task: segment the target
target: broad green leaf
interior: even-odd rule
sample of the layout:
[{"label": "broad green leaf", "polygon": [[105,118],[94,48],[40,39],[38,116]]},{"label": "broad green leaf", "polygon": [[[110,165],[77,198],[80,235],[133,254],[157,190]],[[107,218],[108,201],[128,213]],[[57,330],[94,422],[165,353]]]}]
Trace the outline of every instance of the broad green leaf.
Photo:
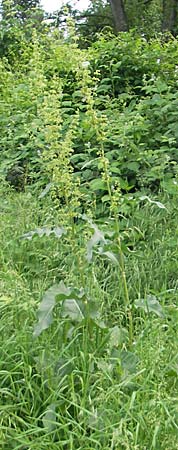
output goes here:
[{"label": "broad green leaf", "polygon": [[111,164],[110,167],[110,172],[113,173],[120,174],[121,171],[119,167],[116,166]]},{"label": "broad green leaf", "polygon": [[128,341],[128,331],[124,328],[120,328],[122,327],[115,326],[110,330],[110,334],[109,341],[108,343],[110,348],[116,347],[116,348],[123,344],[124,343]]},{"label": "broad green leaf", "polygon": [[125,370],[130,373],[132,373],[136,372],[137,366],[139,362],[139,360],[138,356],[134,353],[128,351],[122,350],[120,354],[121,361],[121,365],[123,368]]},{"label": "broad green leaf", "polygon": [[132,171],[137,172],[139,169],[139,165],[136,161],[132,161],[132,162],[127,163],[127,168]]},{"label": "broad green leaf", "polygon": [[53,431],[56,427],[56,411],[55,413],[56,408],[55,404],[50,404],[52,405],[49,405],[44,415],[42,420],[44,428],[46,428],[48,431],[49,432]]},{"label": "broad green leaf", "polygon": [[110,196],[109,195],[105,195],[101,198],[102,202],[102,203],[109,202],[110,202]]},{"label": "broad green leaf", "polygon": [[146,313],[154,312],[156,315],[160,317],[164,317],[164,312],[162,307],[156,297],[152,295],[148,295],[146,298],[140,299],[135,300],[135,307],[137,308],[141,308]]},{"label": "broad green leaf", "polygon": [[41,333],[44,330],[48,328],[51,324],[53,320],[53,315],[52,315],[54,307],[55,307],[56,295],[60,293],[61,289],[59,285],[54,285],[48,289],[45,293],[43,298],[39,306],[38,313],[38,323],[35,325],[33,335],[34,337],[38,337]]},{"label": "broad green leaf", "polygon": [[48,289],[45,293],[43,298],[39,306],[38,312],[37,314],[38,318],[38,322],[34,328],[34,332],[33,335],[34,337],[38,337],[41,333],[44,330],[48,328],[51,324],[53,320],[53,310],[55,306],[56,302],[56,296],[59,296],[59,299],[62,300],[69,296],[70,296],[72,290],[71,288],[67,288],[62,281],[59,285],[54,285]]},{"label": "broad green leaf", "polygon": [[129,351],[117,349],[118,348],[113,348],[111,351],[111,363],[115,366],[119,363],[124,371],[131,373],[135,373],[137,368],[138,362],[139,364],[139,359],[137,355],[136,354]]},{"label": "broad green leaf", "polygon": [[100,85],[97,89],[97,93],[103,92],[107,92],[111,90],[111,86],[106,84],[104,84]]},{"label": "broad green leaf", "polygon": [[91,160],[86,162],[83,166],[82,164],[81,170],[82,170],[87,167],[91,166],[94,162],[98,160],[98,158],[95,158]]},{"label": "broad green leaf", "polygon": [[93,191],[102,190],[106,190],[106,182],[101,179],[97,178],[99,179],[95,179],[90,182],[90,189]]},{"label": "broad green leaf", "polygon": [[84,306],[83,302],[81,300],[77,300],[72,298],[65,300],[62,306],[62,310],[61,313],[62,317],[68,317],[73,321],[81,322],[84,318],[85,319],[84,309],[83,305]]}]

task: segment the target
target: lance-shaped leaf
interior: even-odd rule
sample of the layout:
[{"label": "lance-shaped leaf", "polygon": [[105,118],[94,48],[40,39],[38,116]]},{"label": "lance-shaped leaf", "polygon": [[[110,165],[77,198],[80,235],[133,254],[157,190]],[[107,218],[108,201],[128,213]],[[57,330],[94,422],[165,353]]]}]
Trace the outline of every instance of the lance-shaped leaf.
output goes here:
[{"label": "lance-shaped leaf", "polygon": [[104,252],[101,248],[99,252],[98,251],[99,255],[105,256],[110,262],[111,262],[115,265],[119,266],[119,262],[115,254],[111,251],[108,251]]},{"label": "lance-shaped leaf", "polygon": [[160,202],[151,200],[148,196],[142,196],[141,195],[140,200],[144,201],[142,200],[147,200],[150,204],[154,204],[155,205],[159,208],[161,209],[165,209],[167,210],[166,206]]},{"label": "lance-shaped leaf", "polygon": [[55,306],[56,300],[56,296],[59,296],[60,300],[62,300],[67,297],[70,296],[71,292],[72,289],[65,286],[63,282],[62,282],[58,285],[54,285],[48,289],[45,293],[43,298],[39,306],[38,313],[38,322],[35,327],[33,335],[34,337],[38,337],[41,333],[44,330],[48,328],[51,324],[53,320],[53,310]]},{"label": "lance-shaped leaf", "polygon": [[28,232],[21,236],[21,239],[26,239],[30,240],[36,235],[38,235],[40,237],[46,236],[48,237],[52,234],[53,234],[58,238],[59,238],[64,234],[66,234],[66,230],[62,227],[52,227],[54,228],[46,227],[40,227],[42,228],[38,228],[32,231]]},{"label": "lance-shaped leaf", "polygon": [[41,193],[40,194],[38,198],[41,199],[45,197],[50,190],[53,185],[54,187],[54,183],[50,183],[52,182],[48,183]]},{"label": "lance-shaped leaf", "polygon": [[38,310],[38,322],[34,329],[33,335],[36,337],[40,335],[42,331],[48,328],[52,322],[53,320],[53,315],[52,315],[55,304],[56,295],[59,293],[59,287],[58,285],[54,285],[46,291],[43,298]]},{"label": "lance-shaped leaf", "polygon": [[93,235],[89,241],[88,240],[87,249],[87,258],[88,262],[91,262],[93,254],[93,247],[100,243],[101,243],[105,244],[106,242],[103,232],[101,232],[95,225],[95,231]]}]

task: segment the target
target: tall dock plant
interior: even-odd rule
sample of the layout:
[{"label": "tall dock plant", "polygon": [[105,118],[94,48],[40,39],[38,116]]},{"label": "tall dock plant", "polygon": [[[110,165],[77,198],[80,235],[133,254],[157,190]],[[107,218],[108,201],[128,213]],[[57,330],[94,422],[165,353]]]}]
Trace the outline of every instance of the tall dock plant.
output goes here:
[{"label": "tall dock plant", "polygon": [[[84,282],[83,273],[84,275],[83,258],[80,257],[82,252],[77,243],[76,228],[74,223],[74,219],[80,207],[82,194],[80,188],[80,181],[74,177],[73,170],[71,163],[71,157],[74,151],[74,141],[80,125],[80,111],[77,109],[66,125],[64,121],[61,108],[62,102],[63,88],[62,81],[56,74],[48,81],[44,74],[44,69],[41,58],[36,55],[39,51],[37,43],[34,43],[33,67],[32,78],[34,77],[35,88],[32,89],[38,99],[37,110],[38,108],[37,119],[41,140],[41,158],[47,172],[50,176],[50,188],[56,208],[58,209],[59,219],[68,231],[67,235],[68,243],[70,250],[74,254],[80,280]],[[84,109],[84,115],[88,125],[94,132],[98,147],[98,166],[100,170],[102,180],[106,185],[110,207],[110,217],[115,221],[115,242],[118,252],[117,256],[119,269],[118,276],[122,281],[125,314],[128,324],[130,339],[130,344],[133,339],[133,332],[131,306],[128,291],[125,266],[125,260],[122,248],[119,221],[119,211],[121,195],[119,180],[116,181],[111,178],[109,166],[109,161],[105,155],[105,145],[107,125],[107,118],[102,114],[95,111],[95,100],[96,96],[95,89],[98,74],[96,73],[94,78],[91,77],[90,70],[90,62],[86,61],[85,52],[79,51],[72,28],[70,47],[73,68],[77,81],[77,86],[80,91]]]},{"label": "tall dock plant", "polygon": [[[105,115],[97,113],[95,109],[95,91],[93,87],[93,81],[90,74],[89,63],[88,61],[82,61],[82,68],[78,73],[79,84],[86,104],[86,117],[87,123],[90,123],[91,127],[94,129],[98,146],[98,167],[100,167],[102,179],[106,185],[110,207],[111,218],[113,218],[115,223],[116,237],[116,242],[118,251],[119,267],[119,271],[118,276],[120,281],[120,275],[122,282],[125,314],[127,318],[130,338],[130,344],[133,339],[133,323],[132,318],[131,305],[129,297],[125,266],[124,255],[122,248],[119,220],[119,211],[121,196],[121,192],[119,180],[113,182],[110,174],[109,161],[105,154],[105,145],[107,125],[107,119]],[[97,81],[97,71],[95,75],[96,76],[95,81]]]}]

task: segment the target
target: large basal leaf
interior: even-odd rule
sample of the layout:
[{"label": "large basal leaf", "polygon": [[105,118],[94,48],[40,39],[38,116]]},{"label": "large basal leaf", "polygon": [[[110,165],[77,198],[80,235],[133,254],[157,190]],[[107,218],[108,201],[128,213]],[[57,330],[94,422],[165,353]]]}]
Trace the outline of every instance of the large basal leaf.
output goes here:
[{"label": "large basal leaf", "polygon": [[71,298],[70,299],[66,299],[63,304],[61,313],[62,317],[67,317],[71,319],[73,321],[80,322],[85,318],[84,309],[84,305],[82,301],[77,299]]},{"label": "large basal leaf", "polygon": [[51,324],[53,320],[53,315],[52,315],[55,304],[56,296],[60,291],[60,289],[58,285],[54,285],[46,291],[38,309],[38,322],[34,328],[33,337],[38,337],[41,333],[44,330],[48,328]]},{"label": "large basal leaf", "polygon": [[[62,317],[67,317],[73,322],[81,322],[86,319],[91,320],[95,323],[95,325],[101,328],[105,328],[106,327],[103,321],[101,321],[100,314],[97,302],[91,300],[86,298],[86,296],[81,299],[80,298],[76,296],[75,298],[69,298],[65,300],[64,301],[62,306],[61,313]],[[73,293],[72,291],[71,296]]]},{"label": "large basal leaf", "polygon": [[52,234],[53,234],[58,238],[59,238],[64,234],[66,234],[66,230],[62,227],[56,227],[52,228],[48,227],[40,227],[42,228],[38,228],[32,231],[28,232],[21,236],[21,239],[25,239],[30,240],[36,235],[37,235],[40,237],[46,236],[48,237]]},{"label": "large basal leaf", "polygon": [[112,365],[113,363],[113,366],[116,366],[118,362],[120,362],[122,369],[126,372],[131,374],[136,372],[138,363],[139,363],[139,359],[137,355],[134,353],[129,351],[117,349],[118,348],[113,348],[111,352],[111,356],[110,360]]},{"label": "large basal leaf", "polygon": [[108,344],[111,349],[115,347],[118,348],[118,347],[123,345],[124,343],[128,342],[129,338],[127,329],[119,327],[120,326],[115,326],[111,329],[110,330],[110,334]]},{"label": "large basal leaf", "polygon": [[162,307],[156,297],[152,295],[148,295],[146,298],[140,299],[135,300],[135,307],[137,308],[141,308],[146,313],[150,313],[150,312],[154,313],[158,316],[160,317],[164,317],[164,312]]},{"label": "large basal leaf", "polygon": [[38,337],[41,333],[44,330],[48,328],[51,324],[53,320],[53,310],[55,306],[56,300],[56,296],[59,296],[60,300],[62,300],[67,297],[70,296],[72,289],[65,286],[63,282],[62,282],[58,285],[54,285],[48,289],[45,293],[38,310],[38,322],[34,328],[34,334],[33,332],[34,337]]}]

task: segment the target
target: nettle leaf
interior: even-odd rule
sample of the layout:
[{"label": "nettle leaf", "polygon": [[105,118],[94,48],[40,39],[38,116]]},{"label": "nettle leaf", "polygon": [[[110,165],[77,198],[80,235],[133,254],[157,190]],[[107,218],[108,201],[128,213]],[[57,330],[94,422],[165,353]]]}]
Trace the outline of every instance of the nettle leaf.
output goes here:
[{"label": "nettle leaf", "polygon": [[44,428],[46,428],[49,432],[53,431],[56,427],[56,408],[55,404],[50,404],[52,405],[49,405],[44,415],[42,420]]},{"label": "nettle leaf", "polygon": [[86,164],[82,165],[81,170],[83,170],[85,168],[90,166],[98,160],[98,158],[95,158],[91,160],[84,163]]},{"label": "nettle leaf", "polygon": [[106,190],[106,182],[104,180],[100,179],[95,179],[91,181],[90,184],[90,189],[93,191],[102,190]]},{"label": "nettle leaf", "polygon": [[59,238],[64,234],[66,234],[66,230],[62,227],[52,227],[54,228],[46,227],[40,227],[42,228],[38,228],[32,231],[30,231],[26,233],[21,236],[21,239],[25,239],[30,240],[36,235],[37,235],[40,237],[46,236],[48,237],[52,234],[53,234],[58,238]]},{"label": "nettle leaf", "polygon": [[102,203],[109,202],[110,202],[110,196],[108,195],[104,195],[104,197],[103,195],[101,199]]},{"label": "nettle leaf", "polygon": [[164,317],[164,312],[162,307],[156,297],[152,295],[148,295],[146,298],[140,299],[135,300],[135,307],[137,308],[141,308],[146,313],[154,312],[156,315],[162,318]]}]

